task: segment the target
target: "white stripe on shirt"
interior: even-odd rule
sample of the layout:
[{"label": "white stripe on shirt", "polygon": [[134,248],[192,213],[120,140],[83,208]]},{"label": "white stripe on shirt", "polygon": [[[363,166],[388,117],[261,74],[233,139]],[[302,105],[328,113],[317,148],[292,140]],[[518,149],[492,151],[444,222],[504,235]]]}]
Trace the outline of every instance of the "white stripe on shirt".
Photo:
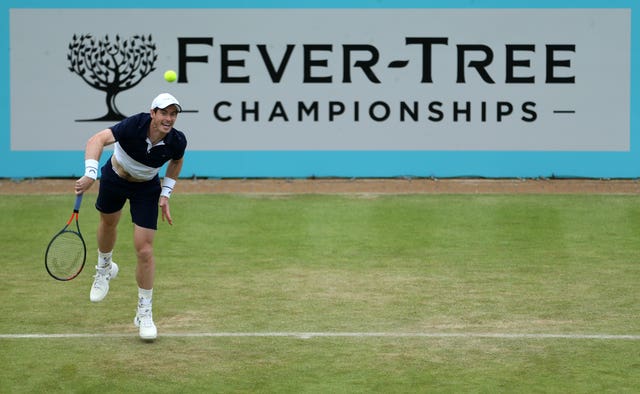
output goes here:
[{"label": "white stripe on shirt", "polygon": [[126,172],[135,178],[140,179],[146,180],[150,180],[154,178],[159,172],[161,168],[156,168],[147,166],[135,160],[128,155],[120,145],[117,141],[114,146],[114,155],[117,161],[123,168]]}]

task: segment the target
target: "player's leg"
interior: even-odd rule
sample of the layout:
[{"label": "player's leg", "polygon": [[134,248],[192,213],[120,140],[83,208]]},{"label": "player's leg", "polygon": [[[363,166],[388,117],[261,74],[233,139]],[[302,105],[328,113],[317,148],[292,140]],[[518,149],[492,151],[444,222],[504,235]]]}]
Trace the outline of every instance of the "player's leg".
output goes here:
[{"label": "player's leg", "polygon": [[153,287],[155,272],[155,261],[153,253],[153,242],[155,234],[155,230],[135,225],[134,230],[134,244],[136,251],[137,258],[136,279],[138,286],[138,303],[136,316],[134,322],[139,328],[139,334],[142,339],[155,339],[157,335],[157,329],[153,321],[152,310]]},{"label": "player's leg", "polygon": [[114,248],[117,238],[117,228],[121,215],[121,211],[119,211],[110,214],[100,213],[100,219],[97,232],[97,239],[99,251],[105,252],[111,252]]},{"label": "player's leg", "polygon": [[139,334],[142,339],[155,339],[157,335],[157,329],[153,321],[152,310],[152,303],[155,272],[155,263],[153,243],[157,227],[158,213],[158,204],[160,189],[160,182],[156,179],[140,186],[135,194],[131,196],[130,201],[131,216],[134,223],[134,245],[137,257],[136,276],[138,287],[138,304],[136,316],[134,320],[135,325],[139,327]]},{"label": "player's leg", "polygon": [[96,204],[96,208],[100,213],[100,218],[97,232],[98,254],[98,262],[96,268],[96,274],[91,288],[90,299],[93,302],[98,302],[103,300],[106,296],[109,290],[109,281],[117,276],[119,269],[118,265],[112,261],[112,254],[117,238],[117,226],[121,216],[121,210],[126,201],[126,196],[123,189],[123,181],[118,179],[111,169],[104,166],[102,169],[102,177],[100,183],[99,192]]},{"label": "player's leg", "polygon": [[154,276],[155,272],[155,262],[153,252],[153,242],[155,235],[155,230],[134,225],[134,245],[136,252],[137,259],[136,276],[137,286],[143,289],[153,289]]}]

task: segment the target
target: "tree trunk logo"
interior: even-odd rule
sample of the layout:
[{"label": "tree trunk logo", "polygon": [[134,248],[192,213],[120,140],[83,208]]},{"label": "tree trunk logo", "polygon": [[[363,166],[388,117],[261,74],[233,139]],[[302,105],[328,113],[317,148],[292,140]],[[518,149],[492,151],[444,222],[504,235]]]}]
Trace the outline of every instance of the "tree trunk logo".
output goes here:
[{"label": "tree trunk logo", "polygon": [[115,35],[115,41],[111,42],[107,34],[101,39],[96,39],[90,34],[74,35],[68,47],[69,51],[67,56],[70,71],[80,76],[87,84],[96,89],[105,92],[106,98],[107,113],[99,118],[79,120],[76,121],[119,121],[127,117],[118,110],[115,100],[118,93],[131,89],[137,85],[149,74],[155,70],[155,63],[157,59],[156,46],[151,36],[137,35],[122,41],[119,35]]}]

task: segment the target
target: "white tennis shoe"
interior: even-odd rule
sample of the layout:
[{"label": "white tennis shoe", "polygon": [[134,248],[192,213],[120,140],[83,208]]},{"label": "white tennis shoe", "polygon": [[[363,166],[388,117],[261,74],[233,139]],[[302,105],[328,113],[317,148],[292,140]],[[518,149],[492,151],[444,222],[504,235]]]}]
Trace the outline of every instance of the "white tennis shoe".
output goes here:
[{"label": "white tennis shoe", "polygon": [[119,271],[118,265],[114,262],[110,262],[110,266],[104,268],[100,268],[96,265],[96,274],[94,277],[94,281],[90,293],[90,298],[91,302],[99,302],[103,300],[106,296],[109,290],[109,282],[116,277]]},{"label": "white tennis shoe", "polygon": [[152,314],[151,305],[144,305],[146,306],[139,305],[134,321],[135,326],[139,328],[139,335],[141,339],[146,340],[152,340],[156,339],[157,335],[157,329],[153,321]]}]

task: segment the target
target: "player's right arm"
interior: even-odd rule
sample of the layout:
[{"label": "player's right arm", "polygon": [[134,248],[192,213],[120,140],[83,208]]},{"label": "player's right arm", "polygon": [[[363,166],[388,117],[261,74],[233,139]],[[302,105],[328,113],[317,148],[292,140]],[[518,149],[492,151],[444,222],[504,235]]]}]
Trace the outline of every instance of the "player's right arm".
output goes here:
[{"label": "player's right arm", "polygon": [[112,144],[116,141],[111,129],[105,129],[93,135],[87,142],[85,152],[85,175],[78,179],[75,184],[75,194],[81,194],[88,190],[93,184],[98,175],[98,163],[103,151],[104,147]]}]

